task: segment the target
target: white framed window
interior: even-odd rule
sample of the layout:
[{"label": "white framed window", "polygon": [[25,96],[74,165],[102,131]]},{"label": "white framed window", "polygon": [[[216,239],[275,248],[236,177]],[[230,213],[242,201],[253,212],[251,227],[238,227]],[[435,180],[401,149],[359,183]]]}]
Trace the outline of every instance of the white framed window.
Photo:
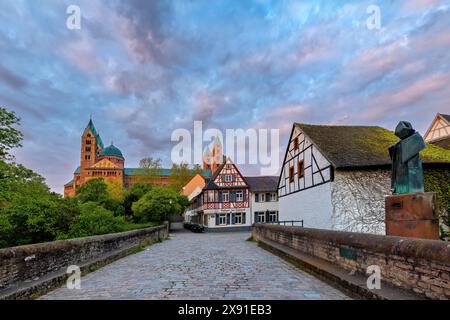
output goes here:
[{"label": "white framed window", "polygon": [[220,214],[219,216],[218,223],[219,221],[219,225],[226,225],[226,214]]},{"label": "white framed window", "polygon": [[263,212],[257,212],[256,217],[256,222],[259,223],[264,223],[265,221],[265,213]]},{"label": "white framed window", "polygon": [[243,200],[243,191],[236,191],[236,201],[238,202],[242,202]]},{"label": "white framed window", "polygon": [[225,182],[232,182],[233,178],[233,176],[231,175],[226,175],[224,176]]},{"label": "white framed window", "polygon": [[222,195],[222,202],[229,202],[229,192],[223,192]]},{"label": "white framed window", "polygon": [[272,193],[271,200],[273,201],[277,201],[277,193]]},{"label": "white framed window", "polygon": [[265,202],[266,201],[265,198],[265,193],[260,193],[260,202]]},{"label": "white framed window", "polygon": [[272,212],[269,212],[269,222],[274,222],[278,221],[278,212],[274,211],[270,211]]},{"label": "white framed window", "polygon": [[242,224],[242,213],[235,213],[234,220],[234,224]]}]

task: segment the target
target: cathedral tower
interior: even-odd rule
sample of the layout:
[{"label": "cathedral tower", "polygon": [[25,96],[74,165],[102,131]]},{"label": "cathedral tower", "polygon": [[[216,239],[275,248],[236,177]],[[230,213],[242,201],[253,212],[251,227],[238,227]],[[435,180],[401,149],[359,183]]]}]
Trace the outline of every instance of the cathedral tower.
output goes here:
[{"label": "cathedral tower", "polygon": [[103,148],[103,144],[101,139],[91,119],[90,119],[88,124],[85,129],[82,135],[81,144],[81,148],[80,167],[83,168],[92,167],[97,161],[99,155]]}]

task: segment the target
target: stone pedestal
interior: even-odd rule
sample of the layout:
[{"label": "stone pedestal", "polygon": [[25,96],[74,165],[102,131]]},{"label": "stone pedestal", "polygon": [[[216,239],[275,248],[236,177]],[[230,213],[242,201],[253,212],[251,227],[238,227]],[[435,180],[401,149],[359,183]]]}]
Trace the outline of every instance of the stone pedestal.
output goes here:
[{"label": "stone pedestal", "polygon": [[413,194],[395,195],[385,197],[385,207],[386,213],[385,217],[386,235],[398,236],[439,240],[439,221],[437,197],[437,193],[417,193]]}]

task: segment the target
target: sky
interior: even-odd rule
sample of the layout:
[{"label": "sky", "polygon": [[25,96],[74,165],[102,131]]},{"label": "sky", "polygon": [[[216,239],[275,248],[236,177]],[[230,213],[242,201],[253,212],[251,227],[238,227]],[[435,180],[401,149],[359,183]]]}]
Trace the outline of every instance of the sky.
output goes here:
[{"label": "sky", "polygon": [[[105,144],[112,142],[124,153],[127,167],[136,167],[140,159],[147,156],[163,159],[164,167],[171,167],[170,153],[175,144],[169,140],[174,129],[182,128],[192,131],[194,120],[203,122],[203,128],[234,129],[264,128],[280,130],[280,159],[284,152],[293,122],[345,125],[377,125],[392,129],[401,120],[409,120],[423,135],[437,112],[450,113],[450,1],[424,0],[391,1],[183,0],[164,1],[124,0],[45,0],[0,0],[0,105],[16,112],[20,119],[24,138],[23,147],[15,152],[16,160],[44,176],[52,190],[62,193],[64,183],[68,182],[79,162],[81,135],[91,116]],[[81,10],[81,29],[69,30],[66,25],[68,5],[77,5]],[[366,9],[372,4],[380,8],[381,28],[367,28],[367,20],[373,14]],[[257,175],[257,166],[249,165],[239,169],[246,175]]]}]

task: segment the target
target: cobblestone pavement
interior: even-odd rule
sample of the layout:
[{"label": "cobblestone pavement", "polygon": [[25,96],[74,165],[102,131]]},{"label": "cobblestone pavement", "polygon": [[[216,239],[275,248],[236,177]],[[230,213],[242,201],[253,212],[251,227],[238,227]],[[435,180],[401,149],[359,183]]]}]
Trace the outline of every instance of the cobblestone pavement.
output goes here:
[{"label": "cobblestone pavement", "polygon": [[83,277],[80,290],[70,290],[64,287],[51,292],[40,298],[45,299],[350,299],[336,289],[300,270],[274,255],[260,248],[254,242],[244,241],[251,235],[247,233],[214,233],[196,234],[188,232],[171,234],[171,239],[155,244],[136,254],[125,257]]}]

